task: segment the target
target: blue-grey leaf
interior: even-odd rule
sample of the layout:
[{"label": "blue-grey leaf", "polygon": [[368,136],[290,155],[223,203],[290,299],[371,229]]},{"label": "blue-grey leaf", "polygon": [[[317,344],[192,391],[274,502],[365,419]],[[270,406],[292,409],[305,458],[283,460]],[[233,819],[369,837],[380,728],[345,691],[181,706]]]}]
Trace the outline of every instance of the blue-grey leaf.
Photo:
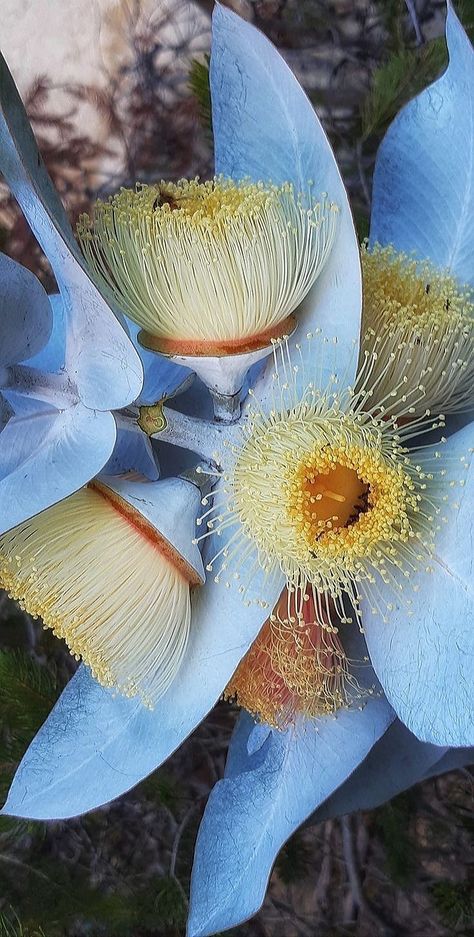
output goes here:
[{"label": "blue-grey leaf", "polygon": [[474,466],[472,456],[474,441],[474,424],[471,423],[448,438],[442,449],[447,461],[447,478],[459,478],[464,484],[456,489],[446,488],[451,500],[441,511],[448,516],[436,538],[432,573],[422,572],[413,575],[410,583],[418,589],[409,595],[412,601],[409,614],[403,597],[395,596],[389,586],[378,582],[382,602],[393,603],[393,611],[387,612],[388,621],[384,622],[381,615],[371,615],[369,602],[363,600],[362,606],[367,644],[372,663],[389,701],[399,717],[419,739],[443,746],[462,747],[474,744],[474,682],[472,672],[472,662],[474,658],[474,561],[473,538],[474,494]]},{"label": "blue-grey leaf", "polygon": [[427,774],[445,755],[448,749],[419,741],[399,720],[395,720],[382,737],[374,746],[365,759],[348,780],[331,795],[314,814],[310,822],[318,823],[328,819],[359,810],[371,810],[381,805],[425,778]]},{"label": "blue-grey leaf", "polygon": [[132,402],[140,393],[143,379],[142,367],[138,354],[108,305],[91,280],[73,235],[63,207],[47,173],[40,155],[21,100],[4,59],[0,55],[0,171],[19,203],[34,233],[51,264],[63,299],[67,317],[67,338],[66,361],[68,373],[75,379],[83,404],[94,409],[103,410],[123,407]]},{"label": "blue-grey leaf", "polygon": [[301,718],[285,732],[272,730],[257,748],[251,739],[256,726],[248,714],[242,713],[230,746],[229,761],[224,779],[218,782],[211,793],[198,834],[191,886],[188,937],[203,937],[237,925],[257,912],[263,900],[272,865],[281,847],[298,826],[355,770],[392,721],[394,713],[383,699],[371,699],[363,709],[340,711],[336,716],[311,720]]},{"label": "blue-grey leaf", "polygon": [[474,764],[474,748],[470,747],[458,748],[448,749],[444,755],[425,772],[425,779],[436,777],[449,772],[461,769]]},{"label": "blue-grey leaf", "polygon": [[32,357],[28,359],[25,363],[43,372],[55,373],[64,372],[66,367],[66,346],[67,316],[62,298],[59,292],[48,296],[53,316],[52,330],[46,345]]},{"label": "blue-grey leaf", "polygon": [[440,268],[446,268],[463,283],[474,283],[474,79],[474,53],[470,41],[449,3],[446,30],[449,55],[449,65],[443,76],[409,103],[395,119],[382,142],[377,156],[373,188],[373,204],[370,235],[372,243],[393,244],[397,249],[414,253],[420,259],[429,259]]},{"label": "blue-grey leaf", "polygon": [[5,255],[0,253],[0,365],[12,365],[30,358],[46,345],[52,329],[52,313],[46,292],[37,278],[28,270]]},{"label": "blue-grey leaf", "polygon": [[0,435],[0,534],[66,497],[88,482],[102,467],[109,457],[114,445],[116,434],[115,422],[112,413],[89,410],[79,402],[61,412],[33,401],[25,401],[21,409],[8,422]]},{"label": "blue-grey leaf", "polygon": [[[361,285],[359,250],[347,196],[330,145],[310,102],[293,74],[269,40],[258,30],[218,2],[214,8],[210,76],[216,168],[216,172],[235,179],[249,178],[277,183],[292,181],[298,191],[306,191],[309,180],[313,180],[315,193],[327,192],[330,199],[339,206],[340,212],[336,240],[327,263],[299,312],[301,323],[294,340],[302,341],[307,330],[321,328],[330,340],[337,335],[337,357],[331,353],[323,356],[323,382],[334,368],[350,384],[355,374],[360,325]],[[264,382],[256,387],[257,394],[263,394]]]}]

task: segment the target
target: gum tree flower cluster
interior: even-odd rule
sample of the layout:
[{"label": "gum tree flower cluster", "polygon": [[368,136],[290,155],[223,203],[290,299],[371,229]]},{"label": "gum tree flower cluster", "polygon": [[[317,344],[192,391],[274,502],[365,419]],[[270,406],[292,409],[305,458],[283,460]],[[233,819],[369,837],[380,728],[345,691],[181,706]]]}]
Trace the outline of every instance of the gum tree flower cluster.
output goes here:
[{"label": "gum tree flower cluster", "polygon": [[81,664],[23,758],[3,811],[41,819],[75,816],[116,798],[157,767],[184,740],[221,695],[243,707],[230,745],[225,775],[210,796],[198,837],[191,891],[189,937],[212,934],[235,925],[259,909],[276,852],[301,822],[380,802],[448,763],[469,763],[474,736],[472,548],[473,260],[474,57],[472,48],[450,4],[447,19],[449,62],[446,72],[398,115],[380,147],[375,174],[370,239],[358,245],[346,193],[328,141],[308,99],[277,52],[262,34],[217,3],[213,19],[211,86],[216,162],[213,180],[162,181],[119,191],[80,219],[76,241],[36,150],[21,104],[5,64],[1,76],[0,167],[52,265],[61,293],[49,299],[31,275],[2,258],[4,340],[0,362],[0,585],[65,642]]}]

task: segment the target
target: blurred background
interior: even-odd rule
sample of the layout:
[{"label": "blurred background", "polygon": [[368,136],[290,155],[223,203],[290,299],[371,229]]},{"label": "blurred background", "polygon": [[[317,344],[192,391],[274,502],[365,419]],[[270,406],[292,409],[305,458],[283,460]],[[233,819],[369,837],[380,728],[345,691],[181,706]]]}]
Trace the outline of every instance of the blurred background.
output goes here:
[{"label": "blurred background", "polygon": [[[43,155],[73,221],[95,198],[136,182],[212,175],[213,157],[208,78],[211,0],[1,0],[0,45],[24,99]],[[208,793],[223,772],[226,749],[237,712],[221,702],[168,763],[122,799],[81,819],[54,823],[27,823],[0,817],[0,937],[183,937],[194,839]],[[296,833],[279,854],[263,909],[253,920],[229,933],[234,937],[393,937],[446,937],[474,934],[473,774],[466,769],[424,783],[377,810],[327,822]],[[331,140],[347,186],[361,240],[368,233],[373,165],[379,141],[400,106],[440,74],[446,62],[443,1],[429,0],[228,0],[228,5],[264,31],[279,48],[308,93]],[[0,796],[5,794],[21,756],[75,668],[64,646],[0,592]],[[51,290],[55,284],[46,262],[8,191],[0,185],[0,248],[33,270]],[[472,39],[474,0],[456,6]]]}]

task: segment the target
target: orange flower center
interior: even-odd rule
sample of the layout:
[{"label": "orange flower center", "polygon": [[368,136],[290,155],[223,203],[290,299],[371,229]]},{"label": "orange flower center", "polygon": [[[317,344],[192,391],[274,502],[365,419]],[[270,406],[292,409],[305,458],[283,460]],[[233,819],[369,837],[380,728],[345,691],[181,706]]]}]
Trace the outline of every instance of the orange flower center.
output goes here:
[{"label": "orange flower center", "polygon": [[315,471],[312,466],[303,464],[298,469],[297,476],[300,492],[300,510],[303,516],[303,525],[308,539],[317,539],[326,528],[335,530],[355,523],[361,513],[367,509],[367,500],[370,486],[359,478],[356,470],[337,463],[334,468],[328,468],[322,471]]}]

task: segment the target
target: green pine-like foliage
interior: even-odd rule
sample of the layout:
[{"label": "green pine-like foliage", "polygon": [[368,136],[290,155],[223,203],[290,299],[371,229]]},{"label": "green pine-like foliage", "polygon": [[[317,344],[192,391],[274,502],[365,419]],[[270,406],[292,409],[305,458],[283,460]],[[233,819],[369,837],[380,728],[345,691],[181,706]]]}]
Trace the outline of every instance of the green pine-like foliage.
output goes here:
[{"label": "green pine-like foliage", "polygon": [[199,113],[202,124],[211,136],[212,134],[212,120],[211,99],[209,77],[210,55],[206,55],[203,60],[193,59],[191,66],[189,77],[189,86],[198,103]]}]

